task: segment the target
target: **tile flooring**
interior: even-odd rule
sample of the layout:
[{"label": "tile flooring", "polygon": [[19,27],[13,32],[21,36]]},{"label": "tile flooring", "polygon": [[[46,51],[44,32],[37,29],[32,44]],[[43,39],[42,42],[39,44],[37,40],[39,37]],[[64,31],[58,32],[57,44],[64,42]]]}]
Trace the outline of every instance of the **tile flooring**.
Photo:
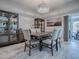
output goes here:
[{"label": "tile flooring", "polygon": [[36,48],[32,49],[32,54],[30,57],[28,54],[28,47],[25,53],[24,50],[24,43],[17,44],[13,45],[0,48],[0,59],[79,59],[79,41],[77,40],[73,40],[69,42],[64,42],[62,43],[62,47],[60,48],[59,49],[58,53],[55,49],[54,52],[54,56],[51,56],[51,50],[47,48],[45,48],[40,52],[38,48]]}]

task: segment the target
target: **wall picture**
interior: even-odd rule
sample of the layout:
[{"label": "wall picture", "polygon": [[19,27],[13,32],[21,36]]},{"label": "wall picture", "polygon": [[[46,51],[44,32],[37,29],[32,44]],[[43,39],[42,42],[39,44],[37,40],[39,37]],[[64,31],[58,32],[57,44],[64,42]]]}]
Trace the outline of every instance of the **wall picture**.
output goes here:
[{"label": "wall picture", "polygon": [[57,26],[61,26],[62,25],[62,21],[61,17],[59,17],[57,18],[48,19],[47,22],[47,27]]}]

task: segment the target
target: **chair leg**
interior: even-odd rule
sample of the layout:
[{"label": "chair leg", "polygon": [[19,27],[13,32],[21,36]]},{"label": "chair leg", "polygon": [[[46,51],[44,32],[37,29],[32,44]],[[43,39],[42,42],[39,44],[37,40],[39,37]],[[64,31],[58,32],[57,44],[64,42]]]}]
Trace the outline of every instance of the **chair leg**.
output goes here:
[{"label": "chair leg", "polygon": [[51,43],[51,51],[53,57],[53,47]]},{"label": "chair leg", "polygon": [[60,42],[61,38],[59,38],[59,42],[58,42],[60,49],[61,47],[61,40]]},{"label": "chair leg", "polygon": [[58,41],[56,39],[56,51],[58,51]]},{"label": "chair leg", "polygon": [[31,56],[31,46],[29,46],[29,56]]},{"label": "chair leg", "polygon": [[59,40],[59,46],[61,49],[61,42]]},{"label": "chair leg", "polygon": [[31,41],[29,41],[29,56],[31,56]]},{"label": "chair leg", "polygon": [[26,50],[26,44],[25,42],[24,53]]}]

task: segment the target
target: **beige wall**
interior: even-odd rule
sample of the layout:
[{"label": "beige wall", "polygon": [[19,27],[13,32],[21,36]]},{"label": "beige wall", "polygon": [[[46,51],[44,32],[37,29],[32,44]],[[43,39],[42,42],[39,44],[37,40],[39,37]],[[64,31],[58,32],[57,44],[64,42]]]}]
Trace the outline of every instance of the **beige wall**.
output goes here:
[{"label": "beige wall", "polygon": [[26,16],[23,16],[19,15],[19,28],[26,29],[30,29],[31,27],[34,23],[34,18]]}]

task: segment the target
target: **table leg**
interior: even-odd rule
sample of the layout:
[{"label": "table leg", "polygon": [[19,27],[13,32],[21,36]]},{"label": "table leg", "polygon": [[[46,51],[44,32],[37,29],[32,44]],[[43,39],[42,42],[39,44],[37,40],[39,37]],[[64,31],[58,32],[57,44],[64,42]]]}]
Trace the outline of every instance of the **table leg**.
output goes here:
[{"label": "table leg", "polygon": [[42,50],[42,39],[40,39],[39,42],[39,48],[41,52]]}]

